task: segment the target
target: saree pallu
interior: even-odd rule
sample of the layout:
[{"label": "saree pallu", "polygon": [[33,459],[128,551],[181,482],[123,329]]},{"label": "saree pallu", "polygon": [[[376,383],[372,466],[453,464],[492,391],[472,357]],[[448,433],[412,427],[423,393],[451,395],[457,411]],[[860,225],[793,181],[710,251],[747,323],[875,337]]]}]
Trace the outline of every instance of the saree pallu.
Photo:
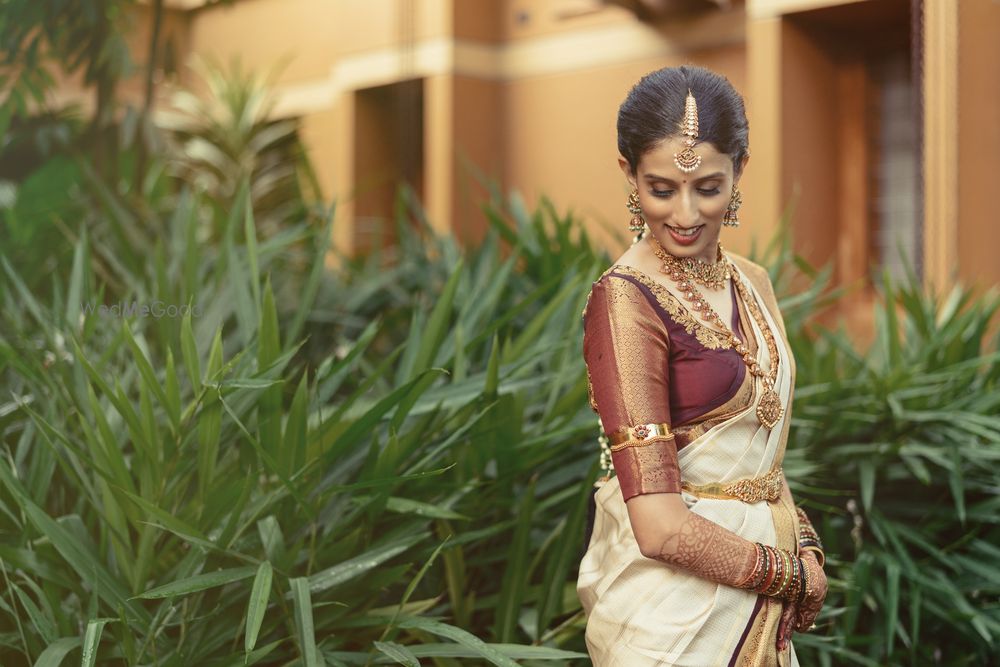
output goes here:
[{"label": "saree pallu", "polygon": [[[691,666],[798,666],[793,646],[779,653],[776,648],[777,628],[783,606],[780,600],[712,582],[642,555],[636,542],[617,478],[612,478],[598,488],[593,532],[580,567],[576,589],[587,616],[586,643],[595,667]],[[677,456],[683,482],[695,486],[759,477],[780,466],[786,438],[792,388],[791,360],[782,333],[753,283],[740,271],[776,339],[780,366],[775,386],[786,411],[772,430],[762,426],[755,412],[763,385],[759,378],[753,378],[753,396],[746,408],[704,432],[680,450]],[[737,499],[702,497],[683,491],[682,498],[690,510],[751,541],[796,551],[798,529],[795,511],[786,494],[777,500],[746,503]],[[767,346],[758,344],[758,362],[769,368]],[[756,341],[765,340],[756,321],[749,317]]]}]

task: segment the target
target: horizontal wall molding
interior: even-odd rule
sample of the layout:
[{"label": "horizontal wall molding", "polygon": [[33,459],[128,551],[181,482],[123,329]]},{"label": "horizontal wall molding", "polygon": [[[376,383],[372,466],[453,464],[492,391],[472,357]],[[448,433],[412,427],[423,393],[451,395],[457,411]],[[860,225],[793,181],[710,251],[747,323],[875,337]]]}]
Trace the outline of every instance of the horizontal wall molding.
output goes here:
[{"label": "horizontal wall molding", "polygon": [[330,108],[344,92],[399,82],[408,79],[450,74],[493,80],[505,81],[577,71],[664,57],[745,43],[745,14],[739,10],[713,13],[675,21],[662,31],[635,21],[513,41],[499,45],[445,38],[420,40],[407,50],[392,47],[350,54],[333,63],[327,78],[275,87],[278,100],[274,113],[276,117],[307,114]]}]

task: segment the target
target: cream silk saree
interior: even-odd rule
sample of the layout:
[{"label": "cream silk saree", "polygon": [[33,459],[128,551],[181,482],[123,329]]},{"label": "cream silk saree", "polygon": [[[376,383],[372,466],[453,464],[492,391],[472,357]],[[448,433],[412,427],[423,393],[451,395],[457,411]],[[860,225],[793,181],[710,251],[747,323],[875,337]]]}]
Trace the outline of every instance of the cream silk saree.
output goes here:
[{"label": "cream silk saree", "polygon": [[[580,566],[576,589],[587,617],[586,643],[594,665],[601,667],[772,665],[792,666],[799,665],[792,646],[779,654],[775,646],[782,601],[709,581],[642,555],[635,540],[617,476],[598,485],[593,533]],[[677,453],[682,482],[688,488],[760,477],[780,468],[787,437],[795,370],[793,360],[767,274],[759,266],[728,252],[775,337],[779,356],[779,370],[775,388],[786,410],[771,430],[762,425],[755,412],[762,388],[761,380],[748,373],[738,394],[713,415],[724,414],[724,419],[706,419],[703,426],[687,425],[692,439]],[[798,524],[792,499],[786,487],[778,499],[751,503],[684,490],[682,497],[690,510],[751,541],[797,551]],[[742,326],[751,327],[759,363],[766,368],[770,364],[763,334],[754,318],[746,317]],[[674,300],[666,310],[673,313],[681,302],[662,287],[655,290],[657,300]],[[652,279],[634,270],[632,276],[648,284]]]}]

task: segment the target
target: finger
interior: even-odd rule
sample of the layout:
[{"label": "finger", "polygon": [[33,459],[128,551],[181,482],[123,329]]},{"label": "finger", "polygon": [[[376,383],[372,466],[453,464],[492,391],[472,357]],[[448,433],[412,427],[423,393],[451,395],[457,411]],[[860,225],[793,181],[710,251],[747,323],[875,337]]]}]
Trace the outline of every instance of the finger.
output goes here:
[{"label": "finger", "polygon": [[794,624],[795,630],[801,632],[807,632],[813,624],[818,613],[818,609],[807,607],[807,608],[800,610],[796,617]]},{"label": "finger", "polygon": [[778,627],[776,647],[779,651],[784,650],[785,645],[791,636],[791,628],[795,619],[797,610],[797,605],[790,603],[786,603],[783,608]]}]

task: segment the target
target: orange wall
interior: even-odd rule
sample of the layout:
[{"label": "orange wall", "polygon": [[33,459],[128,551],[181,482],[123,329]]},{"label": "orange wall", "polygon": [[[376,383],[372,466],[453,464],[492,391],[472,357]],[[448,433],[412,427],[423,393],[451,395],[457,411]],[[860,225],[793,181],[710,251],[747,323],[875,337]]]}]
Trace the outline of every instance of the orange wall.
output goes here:
[{"label": "orange wall", "polygon": [[837,243],[839,217],[838,200],[839,189],[838,174],[839,161],[838,130],[837,71],[833,60],[806,33],[790,22],[783,20],[781,85],[782,95],[781,159],[782,201],[785,206],[792,205],[792,224],[796,249],[817,267],[832,259]]},{"label": "orange wall", "polygon": [[958,159],[959,163],[958,196],[959,220],[958,239],[959,274],[963,282],[987,286],[1000,284],[1000,225],[998,221],[997,178],[1000,173],[1000,3],[993,0],[963,0],[959,6],[959,84]]},{"label": "orange wall", "polygon": [[454,75],[452,79],[452,93],[454,97],[453,130],[455,156],[453,182],[453,229],[460,238],[472,241],[479,240],[488,226],[480,207],[489,194],[481,179],[502,182],[505,151],[505,119],[503,113],[503,88],[501,82]]},{"label": "orange wall", "polygon": [[[237,53],[244,63],[254,69],[264,70],[289,59],[278,81],[284,83],[326,78],[339,57],[356,52],[393,47],[408,39],[426,39],[450,35],[451,26],[451,0],[271,0],[241,0],[232,5],[215,5],[197,12],[192,31],[192,49],[194,53],[217,58],[224,62]],[[400,11],[405,6],[412,6],[413,30]]]},{"label": "orange wall", "polygon": [[[277,83],[319,92],[302,107],[303,136],[327,196],[342,200],[337,242],[348,248],[354,194],[370,177],[354,146],[366,128],[362,108],[354,109],[352,86],[374,85],[349,81],[346,88],[335,87],[330,75],[345,56],[353,56],[351,67],[366,67],[370,56],[390,56],[409,40],[456,44],[487,64],[479,75],[431,70],[424,78],[424,195],[432,225],[441,231],[451,227],[474,240],[484,228],[478,209],[483,192],[464,161],[468,159],[506,188],[522,191],[530,206],[544,193],[562,210],[574,209],[597,241],[616,257],[630,240],[624,203],[628,187],[618,168],[615,126],[617,107],[637,78],[656,68],[690,62],[723,72],[747,98],[752,157],[743,181],[742,227],[724,232],[723,242],[736,252],[747,252],[753,238],[768,240],[783,209],[795,197],[795,236],[799,250],[818,265],[835,253],[847,210],[840,211],[844,185],[838,170],[838,114],[856,113],[838,104],[838,66],[817,41],[787,18],[745,18],[740,7],[668,20],[658,27],[639,23],[628,10],[592,0],[241,0],[188,12],[168,11],[167,34],[173,35],[182,67],[191,54],[227,60],[238,53],[246,67],[263,69],[291,56]],[[993,0],[962,0],[959,11],[958,254],[963,279],[988,284],[1000,283],[1000,264],[995,257],[995,174],[1000,173],[1000,126],[995,121],[1000,102],[1000,4]],[[138,6],[128,36],[136,62],[145,60],[149,29],[149,7]],[[595,35],[632,35],[640,50],[631,50],[633,39],[609,41],[605,48],[579,47]],[[140,77],[124,83],[124,97],[135,103],[141,90]],[[80,88],[67,80],[62,98],[78,95]]]}]

